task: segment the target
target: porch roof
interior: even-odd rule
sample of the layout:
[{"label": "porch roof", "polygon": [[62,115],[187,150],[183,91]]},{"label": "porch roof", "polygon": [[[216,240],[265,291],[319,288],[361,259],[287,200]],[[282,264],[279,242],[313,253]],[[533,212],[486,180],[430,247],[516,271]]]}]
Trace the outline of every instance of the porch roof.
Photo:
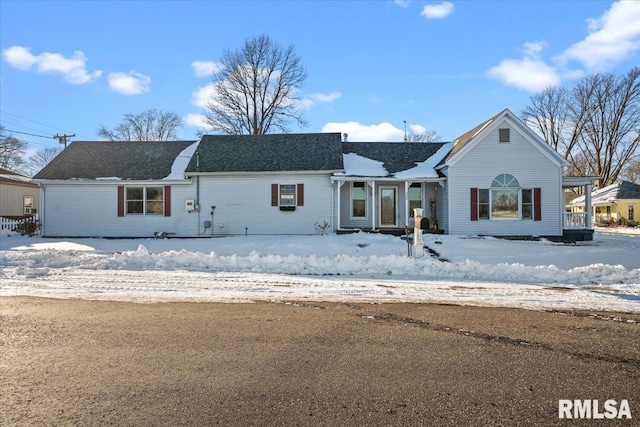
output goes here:
[{"label": "porch roof", "polygon": [[409,180],[417,180],[436,179],[442,177],[434,168],[452,149],[453,143],[400,143],[378,142],[350,142],[343,145],[344,173],[336,173],[335,176],[368,177],[376,179],[393,178],[404,181]]}]

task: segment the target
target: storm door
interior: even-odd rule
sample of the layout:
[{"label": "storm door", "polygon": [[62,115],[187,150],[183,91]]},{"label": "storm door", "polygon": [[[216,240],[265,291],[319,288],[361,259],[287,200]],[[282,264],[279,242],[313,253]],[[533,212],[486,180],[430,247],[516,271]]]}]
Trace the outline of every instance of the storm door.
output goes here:
[{"label": "storm door", "polygon": [[380,187],[380,227],[392,227],[397,225],[396,221],[397,215],[397,206],[396,187]]}]

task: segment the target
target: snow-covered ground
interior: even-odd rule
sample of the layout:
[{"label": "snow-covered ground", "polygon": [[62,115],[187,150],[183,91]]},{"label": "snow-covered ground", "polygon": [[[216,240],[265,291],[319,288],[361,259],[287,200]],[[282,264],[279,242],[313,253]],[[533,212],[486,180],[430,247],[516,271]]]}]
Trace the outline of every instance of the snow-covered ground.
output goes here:
[{"label": "snow-covered ground", "polygon": [[0,236],[0,295],[17,295],[133,301],[212,301],[305,300],[380,302],[431,302],[519,307],[538,309],[589,309],[640,313],[640,235],[628,235],[596,233],[594,241],[570,245],[541,241],[509,241],[495,238],[425,235],[425,245],[437,253],[419,258],[407,257],[407,243],[398,237],[376,234],[359,233],[347,235],[305,236],[241,236],[206,239],[52,239],[11,236]]}]

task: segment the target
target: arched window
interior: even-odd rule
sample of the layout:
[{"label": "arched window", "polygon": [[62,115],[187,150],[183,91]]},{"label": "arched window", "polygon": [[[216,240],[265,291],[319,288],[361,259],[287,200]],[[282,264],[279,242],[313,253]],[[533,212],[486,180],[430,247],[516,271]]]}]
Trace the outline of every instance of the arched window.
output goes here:
[{"label": "arched window", "polygon": [[509,174],[504,173],[497,176],[493,181],[491,186],[492,188],[501,187],[519,187],[518,180],[514,176]]},{"label": "arched window", "polygon": [[491,188],[491,219],[518,219],[519,215],[519,184],[516,178],[509,174],[503,173],[494,178]]}]

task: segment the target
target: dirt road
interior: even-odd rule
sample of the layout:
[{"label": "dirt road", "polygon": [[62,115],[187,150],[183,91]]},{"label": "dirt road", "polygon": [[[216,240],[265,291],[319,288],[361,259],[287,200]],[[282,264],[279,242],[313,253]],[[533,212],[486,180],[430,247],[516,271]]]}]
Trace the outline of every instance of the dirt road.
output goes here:
[{"label": "dirt road", "polygon": [[[526,310],[415,304],[258,303],[254,304],[182,303],[148,304],[0,297],[1,324],[0,397],[0,426],[82,426],[327,425],[331,426],[492,425],[637,425],[640,418],[640,315],[535,312]],[[633,419],[569,421],[558,419],[558,399],[628,400]]]}]

